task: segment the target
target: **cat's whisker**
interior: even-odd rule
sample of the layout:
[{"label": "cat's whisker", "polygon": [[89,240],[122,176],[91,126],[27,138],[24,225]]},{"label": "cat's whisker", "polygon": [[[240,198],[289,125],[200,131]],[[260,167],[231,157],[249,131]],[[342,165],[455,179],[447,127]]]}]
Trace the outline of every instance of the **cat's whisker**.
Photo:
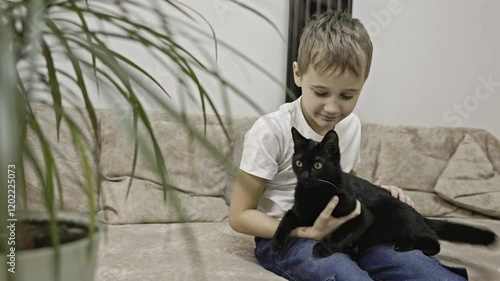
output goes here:
[{"label": "cat's whisker", "polygon": [[328,181],[321,179],[317,179],[317,181],[319,181],[332,185],[339,193],[341,192],[339,188],[334,184]]}]

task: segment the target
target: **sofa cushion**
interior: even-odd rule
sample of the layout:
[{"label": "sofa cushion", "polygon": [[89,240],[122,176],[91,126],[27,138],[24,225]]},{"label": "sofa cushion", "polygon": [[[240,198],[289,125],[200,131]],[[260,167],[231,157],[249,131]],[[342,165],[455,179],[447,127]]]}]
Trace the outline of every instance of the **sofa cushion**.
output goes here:
[{"label": "sofa cushion", "polygon": [[[218,197],[191,195],[170,187],[166,193],[162,190],[162,186],[150,181],[127,177],[123,177],[123,179],[116,181],[104,181],[102,184],[102,190],[100,198],[101,210],[97,215],[101,220],[107,223],[117,224],[138,223],[165,223],[189,221],[206,222],[221,221],[227,219],[227,206],[225,202]],[[129,182],[132,178],[132,183],[128,192]]]},{"label": "sofa cushion", "polygon": [[500,218],[500,187],[500,175],[495,171],[493,166],[485,153],[477,143],[477,141],[472,135],[466,135],[464,139],[457,149],[440,177],[435,189],[438,194],[445,199],[457,205],[483,214]]},{"label": "sofa cushion", "polygon": [[[147,214],[151,215],[155,222],[196,221],[200,220],[199,216],[191,212],[186,212],[183,216],[171,215],[175,213],[171,210],[167,212],[165,208],[174,208],[173,204],[163,204],[162,179],[157,169],[155,155],[152,142],[146,132],[144,126],[139,126],[138,135],[139,143],[138,158],[133,176],[132,187],[139,189],[132,193],[134,203],[125,202],[128,180],[132,175],[134,143],[133,129],[131,131],[131,119],[110,117],[102,121],[101,129],[102,143],[100,158],[100,170],[104,178],[101,189],[102,195],[100,199],[101,208],[100,215],[106,223],[139,223],[151,220]],[[227,217],[227,206],[223,197],[228,184],[232,184],[232,141],[227,139],[220,125],[193,125],[196,134],[203,139],[204,145],[191,133],[187,131],[183,125],[170,121],[155,120],[151,124],[165,163],[165,177],[170,191],[168,199],[179,198],[181,203],[191,206],[196,206],[199,211],[212,210],[203,216],[202,221],[219,221]],[[141,215],[135,215],[131,205],[140,207]],[[160,214],[156,214],[160,209],[164,210]],[[159,199],[152,202],[153,197]],[[199,197],[207,197],[203,201]]]},{"label": "sofa cushion", "polygon": [[447,161],[429,154],[427,149],[417,146],[411,142],[405,142],[394,139],[382,140],[377,168],[375,175],[375,182],[394,185],[406,190],[429,192],[433,192],[435,183],[446,165]]},{"label": "sofa cushion", "polygon": [[[63,119],[58,132],[54,108],[49,105],[33,103],[31,105],[35,117],[51,150],[53,158],[59,174],[61,193],[58,186],[54,186],[55,207],[70,211],[89,212],[90,208],[88,184],[82,159],[74,140],[68,120],[80,129],[80,139],[88,161],[94,189],[94,206],[97,206],[98,194],[98,188],[100,181],[98,170],[98,142],[87,113],[85,109],[69,107],[63,108],[67,119]],[[26,206],[19,199],[19,207],[23,206],[30,209],[44,209],[46,204],[41,182],[36,167],[29,158],[23,158],[27,202]],[[33,156],[40,165],[45,178],[45,166],[43,149],[39,138],[28,125],[26,142]],[[55,177],[53,182],[57,183]],[[17,197],[21,199],[22,195]],[[59,202],[63,203],[62,207]]]},{"label": "sofa cushion", "polygon": [[465,218],[490,218],[488,217],[475,212],[458,206],[444,199],[438,195],[434,193],[417,191],[406,191],[406,193],[411,199],[414,203],[415,209],[424,216],[428,217]]},{"label": "sofa cushion", "polygon": [[[432,177],[427,174],[424,186],[422,182],[417,185],[411,183],[410,180],[415,179],[418,173],[410,174],[405,170],[398,167],[402,159],[408,162],[406,159],[414,159],[414,162],[425,163],[428,161],[441,166],[441,160],[446,161],[450,158],[457,146],[463,138],[464,133],[468,129],[456,128],[431,128],[408,126],[393,126],[369,123],[363,123],[362,128],[361,151],[361,160],[360,164],[356,169],[360,176],[370,181],[381,181],[382,184],[396,185],[392,181],[399,181],[415,190],[422,191],[429,191],[432,179],[435,182],[442,171],[432,171]],[[400,174],[394,173],[392,169],[399,169]],[[412,167],[417,165],[411,162],[406,164]],[[409,177],[407,181],[403,177]],[[424,155],[417,155],[422,152]],[[408,157],[411,152],[412,157]]]}]

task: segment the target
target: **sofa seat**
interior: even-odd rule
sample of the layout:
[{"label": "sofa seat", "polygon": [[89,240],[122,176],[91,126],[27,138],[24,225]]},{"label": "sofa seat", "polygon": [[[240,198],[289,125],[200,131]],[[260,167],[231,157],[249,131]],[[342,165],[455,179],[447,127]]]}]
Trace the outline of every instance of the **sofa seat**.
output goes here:
[{"label": "sofa seat", "polygon": [[253,255],[254,242],[252,237],[233,232],[226,221],[205,223],[140,224],[140,226],[132,224],[124,225],[107,225],[100,247],[96,281],[147,281],[204,280],[223,281],[236,280],[241,281],[286,280],[268,271],[263,270]]},{"label": "sofa seat", "polygon": [[[100,247],[96,281],[178,280],[217,281],[232,280],[245,281],[278,280],[286,280],[262,269],[253,255],[254,243],[252,237],[233,232],[226,221],[207,223],[142,224],[139,228],[134,224],[124,225],[107,225]],[[500,242],[491,247],[475,246],[453,243],[442,241],[442,251],[436,256],[445,264],[455,266],[467,266],[470,281],[491,281],[500,280]],[[500,221],[485,219],[455,219],[449,220],[487,227],[500,234]]]}]

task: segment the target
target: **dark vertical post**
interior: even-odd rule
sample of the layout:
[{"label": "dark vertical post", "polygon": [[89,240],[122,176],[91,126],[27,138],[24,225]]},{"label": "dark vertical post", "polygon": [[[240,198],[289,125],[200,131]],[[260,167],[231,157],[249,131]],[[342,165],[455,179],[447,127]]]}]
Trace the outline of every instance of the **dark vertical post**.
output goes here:
[{"label": "dark vertical post", "polygon": [[313,0],[306,0],[306,9],[305,11],[306,15],[305,13],[306,22],[310,19],[311,13],[311,1]]},{"label": "dark vertical post", "polygon": [[295,97],[286,94],[286,101],[289,102],[295,100],[296,97],[300,96],[300,88],[296,86],[293,77],[293,62],[297,59],[299,40],[300,33],[302,26],[299,26],[299,21],[305,18],[301,4],[302,0],[291,0],[290,3],[289,33],[288,40],[287,70],[286,85],[295,95]]}]

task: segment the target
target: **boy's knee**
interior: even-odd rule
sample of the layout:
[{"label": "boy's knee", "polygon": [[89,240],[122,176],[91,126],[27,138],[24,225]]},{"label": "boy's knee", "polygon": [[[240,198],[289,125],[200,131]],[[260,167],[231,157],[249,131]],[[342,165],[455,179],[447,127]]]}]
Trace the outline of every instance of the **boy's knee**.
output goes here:
[{"label": "boy's knee", "polygon": [[453,268],[444,266],[435,258],[427,256],[419,250],[414,250],[406,252],[398,252],[394,250],[394,246],[390,245],[384,245],[382,246],[376,246],[369,249],[367,251],[359,261],[360,267],[371,273],[375,273],[374,277],[384,280],[395,280],[394,278],[401,280],[434,280],[461,281],[468,280],[461,275],[467,276],[464,268]]}]

